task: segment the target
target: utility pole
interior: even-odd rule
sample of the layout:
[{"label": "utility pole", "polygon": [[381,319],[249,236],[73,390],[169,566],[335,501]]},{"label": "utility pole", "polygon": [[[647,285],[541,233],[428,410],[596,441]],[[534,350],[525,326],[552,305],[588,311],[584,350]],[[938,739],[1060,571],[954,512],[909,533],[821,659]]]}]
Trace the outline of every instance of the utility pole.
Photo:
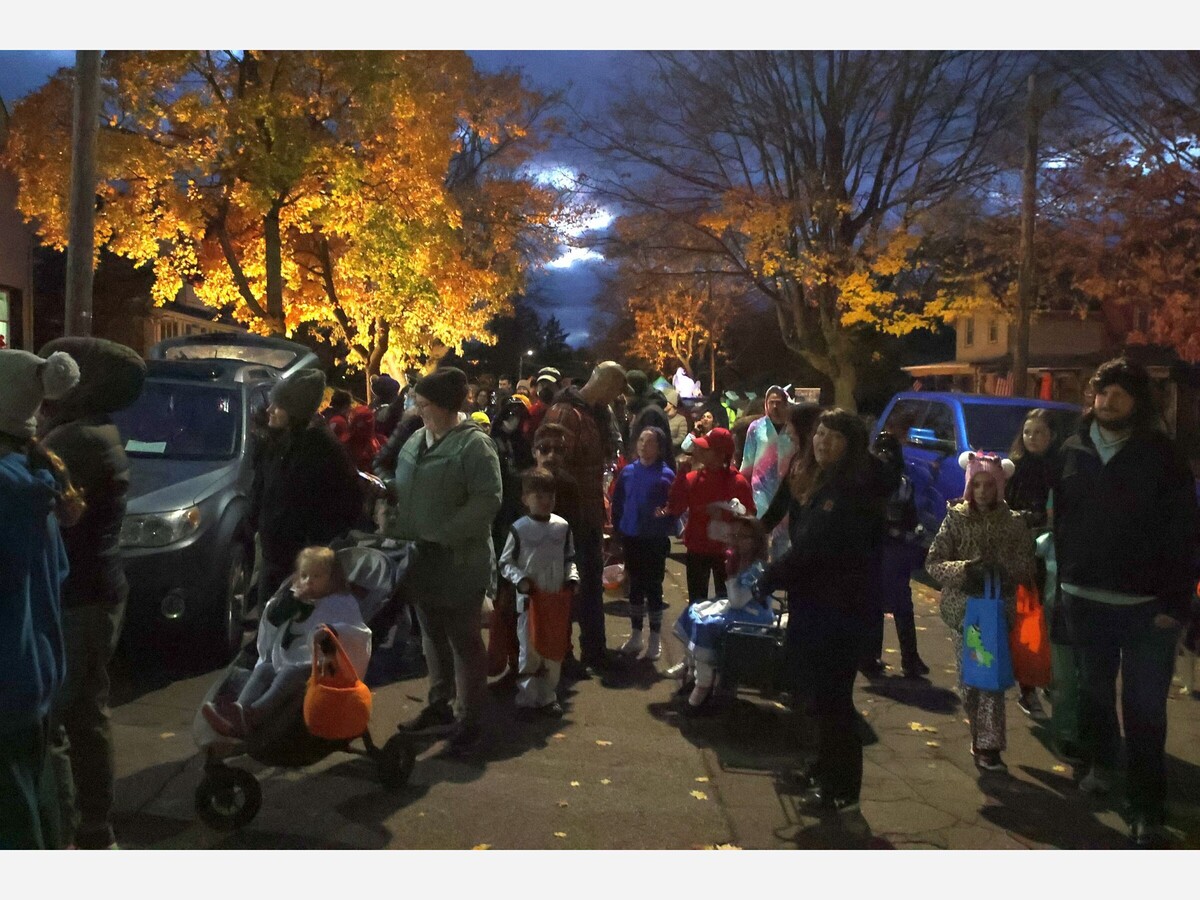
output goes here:
[{"label": "utility pole", "polygon": [[1042,112],[1037,100],[1035,75],[1031,73],[1028,78],[1027,126],[1023,177],[1017,321],[1012,368],[1012,396],[1026,396],[1028,391],[1028,368],[1031,312],[1036,302],[1037,286],[1034,246],[1037,193],[1036,185],[1039,141],[1039,125]]},{"label": "utility pole", "polygon": [[90,336],[92,332],[92,299],[96,174],[96,151],[99,109],[99,82],[100,50],[81,50],[76,53],[73,117],[66,297],[64,327],[68,336]]}]

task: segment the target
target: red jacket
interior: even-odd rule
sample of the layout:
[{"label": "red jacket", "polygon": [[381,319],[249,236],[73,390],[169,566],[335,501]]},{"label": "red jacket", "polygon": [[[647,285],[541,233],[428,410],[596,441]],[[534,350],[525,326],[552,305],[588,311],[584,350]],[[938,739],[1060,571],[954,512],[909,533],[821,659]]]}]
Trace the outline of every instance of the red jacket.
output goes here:
[{"label": "red jacket", "polygon": [[714,555],[724,555],[728,545],[709,539],[707,532],[710,518],[707,507],[711,503],[738,500],[746,507],[747,514],[754,515],[756,510],[750,485],[743,476],[731,468],[717,469],[706,469],[690,472],[684,477],[677,477],[670,491],[668,504],[671,515],[681,515],[686,509],[688,518],[683,537],[683,541],[689,552]]}]

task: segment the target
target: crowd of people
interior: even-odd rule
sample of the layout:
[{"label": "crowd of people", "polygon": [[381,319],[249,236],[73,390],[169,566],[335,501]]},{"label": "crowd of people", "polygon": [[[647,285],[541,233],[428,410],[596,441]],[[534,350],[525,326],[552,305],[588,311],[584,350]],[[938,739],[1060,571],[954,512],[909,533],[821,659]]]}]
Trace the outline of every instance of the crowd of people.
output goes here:
[{"label": "crowd of people", "polygon": [[[1083,791],[1113,791],[1123,764],[1133,840],[1156,847],[1164,837],[1166,703],[1180,631],[1193,615],[1196,502],[1190,469],[1161,427],[1146,371],[1122,358],[1102,365],[1091,381],[1094,398],[1074,434],[1057,434],[1044,410],[1031,411],[1007,456],[964,453],[965,489],[926,548],[898,434],[873,434],[864,419],[846,410],[793,402],[787,386],[771,385],[760,402],[735,408],[719,393],[689,407],[674,389],[656,390],[644,373],[603,361],[581,385],[546,367],[530,379],[498,378],[479,385],[449,364],[401,384],[386,374],[373,378],[370,405],[327,389],[323,373],[306,369],[275,385],[258,453],[248,526],[259,549],[258,597],[263,629],[305,621],[298,644],[273,649],[235,709],[205,711],[221,733],[244,734],[285,689],[300,690],[308,634],[333,616],[344,588],[321,547],[369,521],[381,534],[416,545],[402,597],[414,612],[428,672],[428,702],[404,730],[444,730],[451,753],[479,743],[488,699],[489,653],[482,636],[484,609],[491,609],[490,639],[511,631],[511,651],[501,655],[522,717],[561,717],[560,680],[601,675],[635,656],[654,663],[662,654],[665,571],[673,537],[683,542],[688,602],[672,624],[685,660],[671,669],[684,715],[704,715],[717,707],[723,632],[734,622],[775,623],[773,594],[784,594],[786,662],[780,677],[793,705],[817,723],[817,761],[801,775],[807,807],[838,812],[858,806],[864,749],[852,693],[856,677],[881,678],[885,614],[894,618],[903,676],[919,680],[930,672],[918,651],[910,577],[922,565],[941,587],[940,607],[961,667],[967,603],[994,587],[1011,629],[1020,589],[1042,596],[1052,645],[1051,717],[1046,715],[1037,684],[1020,685],[1020,709],[1052,724],[1060,757],[1078,766]],[[116,544],[129,468],[109,414],[136,398],[145,365],[109,342],[72,338],[35,354],[0,350],[0,501],[0,648],[17,664],[18,680],[0,697],[0,846],[112,846],[112,744],[108,732],[106,667],[120,629],[125,588]],[[982,773],[1005,772],[1005,694],[961,681],[958,688],[970,723],[971,754]],[[632,637],[610,651],[603,604],[605,564],[623,562]],[[383,480],[381,495],[366,495],[356,469]],[[276,594],[295,572],[295,602],[281,606]],[[1120,676],[1124,754],[1114,688]]]}]

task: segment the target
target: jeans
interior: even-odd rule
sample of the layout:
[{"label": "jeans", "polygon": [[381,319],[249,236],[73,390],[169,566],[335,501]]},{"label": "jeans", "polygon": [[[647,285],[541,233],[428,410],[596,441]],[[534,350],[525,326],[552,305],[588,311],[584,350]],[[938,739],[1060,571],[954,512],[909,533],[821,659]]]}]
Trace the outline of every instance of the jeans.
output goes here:
[{"label": "jeans", "polygon": [[840,610],[829,606],[814,608],[814,604],[790,604],[789,627],[795,618],[797,625],[788,631],[788,656],[792,657],[801,683],[801,695],[809,712],[816,721],[818,734],[818,757],[812,770],[830,796],[857,800],[861,790],[863,766],[863,747],[856,721],[853,693],[861,646],[862,614]]},{"label": "jeans", "polygon": [[1121,718],[1125,728],[1124,742],[1128,804],[1133,815],[1143,815],[1162,822],[1166,795],[1165,748],[1167,728],[1167,703],[1180,627],[1160,628],[1153,623],[1157,603],[1122,606],[1099,603],[1067,594],[1068,611],[1079,652],[1081,683],[1080,734],[1085,756],[1094,767],[1111,771],[1119,769],[1122,741],[1116,706],[1116,681],[1119,672],[1121,680]]},{"label": "jeans", "polygon": [[[689,604],[698,600],[708,599],[712,596],[726,596],[725,560],[723,555],[694,553],[689,551],[685,555],[686,578]],[[709,580],[710,572],[714,586],[714,593],[709,595]]]},{"label": "jeans", "polygon": [[55,848],[59,845],[57,799],[53,794],[53,773],[47,762],[47,722],[41,721],[18,728],[0,732],[0,850],[40,849]]},{"label": "jeans", "polygon": [[277,671],[268,661],[260,661],[255,667],[239,695],[238,702],[244,707],[248,707],[267,716],[275,714],[297,696],[304,694],[311,671],[311,666],[288,665]]},{"label": "jeans", "polygon": [[486,651],[481,634],[481,612],[483,597],[480,593],[464,605],[449,607],[424,603],[418,597],[416,603],[417,616],[421,628],[424,653],[428,669],[429,687],[428,704],[454,703],[457,718],[465,724],[473,725],[478,723],[487,694],[487,664]]},{"label": "jeans", "polygon": [[114,803],[115,758],[108,702],[110,689],[108,667],[119,638],[127,604],[123,599],[117,603],[85,605],[62,610],[64,640],[67,664],[64,682],[51,713],[49,750],[58,790],[63,842],[85,849],[104,849],[116,841],[110,820]]},{"label": "jeans", "polygon": [[665,537],[627,537],[623,539],[626,568],[629,580],[630,617],[633,630],[640,632],[647,607],[649,611],[649,624],[651,632],[660,632],[664,608],[663,595],[663,581],[665,577],[665,566],[670,547],[669,538]]},{"label": "jeans", "polygon": [[601,529],[581,524],[574,527],[575,558],[580,578],[580,587],[573,601],[572,618],[579,624],[581,660],[585,663],[603,658],[607,647],[603,602],[603,535]]}]

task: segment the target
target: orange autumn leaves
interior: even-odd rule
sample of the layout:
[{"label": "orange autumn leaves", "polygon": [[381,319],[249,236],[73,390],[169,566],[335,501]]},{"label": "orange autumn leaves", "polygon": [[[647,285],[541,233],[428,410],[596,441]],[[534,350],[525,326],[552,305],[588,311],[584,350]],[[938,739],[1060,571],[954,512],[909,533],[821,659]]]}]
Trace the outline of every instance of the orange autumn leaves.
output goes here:
[{"label": "orange autumn leaves", "polygon": [[[155,302],[173,300],[186,282],[206,306],[228,310],[254,331],[289,331],[303,322],[316,322],[347,342],[358,364],[370,364],[391,348],[400,358],[415,358],[437,342],[452,345],[486,333],[483,326],[521,285],[526,268],[550,252],[552,222],[563,206],[554,190],[517,174],[550,122],[546,98],[525,90],[514,76],[483,76],[462,52],[258,51],[239,53],[132,51],[104,55],[102,118],[98,144],[97,245],[153,269]],[[65,245],[72,76],[66,69],[15,108],[2,161],[19,179],[19,210],[34,221],[45,244]]]}]

